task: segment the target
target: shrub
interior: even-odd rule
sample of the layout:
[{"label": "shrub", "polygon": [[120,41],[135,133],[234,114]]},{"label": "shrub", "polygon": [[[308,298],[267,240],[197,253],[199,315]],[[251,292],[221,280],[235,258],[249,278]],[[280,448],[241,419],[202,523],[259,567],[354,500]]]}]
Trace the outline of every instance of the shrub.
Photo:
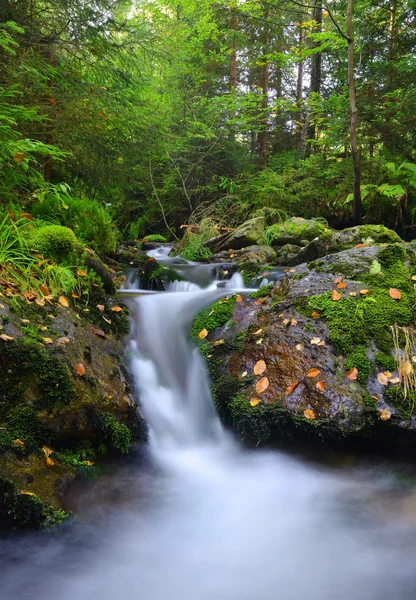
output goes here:
[{"label": "shrub", "polygon": [[64,201],[55,194],[46,194],[41,201],[31,206],[31,214],[36,218],[51,222],[51,221],[70,228],[74,230],[78,239],[99,253],[106,254],[114,252],[116,248],[118,233],[110,215],[97,201],[87,199],[65,196]]}]

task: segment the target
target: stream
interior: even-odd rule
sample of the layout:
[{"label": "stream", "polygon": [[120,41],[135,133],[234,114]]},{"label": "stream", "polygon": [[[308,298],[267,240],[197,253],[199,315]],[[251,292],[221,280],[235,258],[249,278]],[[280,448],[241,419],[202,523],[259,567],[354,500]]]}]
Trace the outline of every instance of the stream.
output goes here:
[{"label": "stream", "polygon": [[[324,461],[282,450],[246,450],[221,425],[213,406],[205,365],[187,335],[195,313],[234,290],[244,294],[242,278],[237,273],[218,287],[211,266],[181,263],[181,274],[188,279],[170,284],[168,291],[128,298],[133,324],[129,350],[141,409],[149,425],[149,443],[118,462],[98,479],[76,484],[68,495],[68,507],[76,511],[77,518],[52,531],[4,536],[0,540],[1,600],[360,600],[414,600],[416,596],[416,507],[415,466],[406,477],[398,477],[400,470],[392,461],[367,459],[352,463]],[[173,269],[176,263],[159,249],[152,254]]]}]

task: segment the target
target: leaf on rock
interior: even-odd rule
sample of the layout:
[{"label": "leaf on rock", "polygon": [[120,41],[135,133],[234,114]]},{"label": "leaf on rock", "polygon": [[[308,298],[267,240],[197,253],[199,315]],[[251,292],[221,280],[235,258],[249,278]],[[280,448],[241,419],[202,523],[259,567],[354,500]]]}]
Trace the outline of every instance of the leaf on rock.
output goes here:
[{"label": "leaf on rock", "polygon": [[357,380],[358,376],[358,371],[356,367],[354,367],[350,369],[346,374],[347,379],[351,381]]},{"label": "leaf on rock", "polygon": [[346,283],[341,281],[341,282],[338,283],[337,286],[338,289],[344,289],[348,286],[347,285]]},{"label": "leaf on rock", "polygon": [[392,414],[390,410],[386,408],[379,410],[380,419],[384,421],[386,421],[390,419]]},{"label": "leaf on rock", "polygon": [[43,341],[47,344],[53,344],[54,342],[52,338],[46,337],[42,339],[44,340]]},{"label": "leaf on rock", "polygon": [[261,402],[261,399],[256,397],[254,397],[250,399],[250,403],[253,407],[257,405]]},{"label": "leaf on rock", "polygon": [[317,382],[315,386],[319,391],[324,391],[326,386],[325,387],[325,382],[322,380],[321,380]]},{"label": "leaf on rock", "polygon": [[342,295],[338,292],[336,290],[332,290],[331,297],[333,301],[339,301],[341,299]]},{"label": "leaf on rock", "polygon": [[34,496],[35,494],[36,493],[25,490],[20,490],[19,494],[24,495]]},{"label": "leaf on rock", "polygon": [[53,453],[53,450],[45,445],[43,447],[42,445],[42,450],[47,458],[48,457]]},{"label": "leaf on rock", "polygon": [[248,374],[247,370],[246,372],[245,370],[241,375],[242,378],[246,377]]},{"label": "leaf on rock", "polygon": [[254,369],[254,374],[256,375],[260,375],[267,369],[266,364],[264,360],[260,360],[255,364]]},{"label": "leaf on rock", "polygon": [[77,373],[81,378],[85,373],[85,367],[81,364],[83,363],[77,363],[75,368]]},{"label": "leaf on rock", "polygon": [[55,464],[55,463],[50,457],[46,457],[46,464],[49,466],[54,466]]},{"label": "leaf on rock", "polygon": [[0,334],[0,338],[4,341],[11,341],[15,339],[11,336],[9,336],[3,333],[4,334]]},{"label": "leaf on rock", "polygon": [[256,342],[257,345],[261,345],[263,341],[263,338],[259,338]]},{"label": "leaf on rock", "polygon": [[389,291],[389,293],[390,297],[396,300],[400,300],[402,296],[401,297],[401,293],[398,289],[394,288],[390,288]]},{"label": "leaf on rock", "polygon": [[311,409],[305,409],[303,415],[304,413],[305,418],[310,419],[316,419],[316,417],[315,412]]},{"label": "leaf on rock", "polygon": [[212,344],[212,346],[216,346],[224,344],[224,339],[220,339],[216,341]]},{"label": "leaf on rock", "polygon": [[201,339],[203,339],[207,337],[208,333],[207,329],[204,328],[204,329],[199,332],[198,337]]},{"label": "leaf on rock", "polygon": [[343,277],[341,276],[339,277],[337,277],[334,283],[337,284],[338,284],[342,281]]},{"label": "leaf on rock", "polygon": [[304,347],[304,345],[302,344],[297,344],[296,346],[296,350],[301,351],[303,351]]},{"label": "leaf on rock", "polygon": [[317,345],[322,341],[321,338],[317,337],[313,337],[312,339],[311,337],[310,344],[313,345]]},{"label": "leaf on rock", "polygon": [[58,345],[65,345],[69,343],[70,343],[70,339],[67,337],[62,337],[58,339],[57,342]]},{"label": "leaf on rock", "polygon": [[294,318],[292,318],[290,322],[290,323],[292,326],[296,326],[298,323],[298,321]]},{"label": "leaf on rock", "polygon": [[269,386],[269,381],[267,377],[263,377],[257,382],[256,387],[256,393],[259,394],[260,394],[266,390]]},{"label": "leaf on rock", "polygon": [[239,303],[243,301],[243,297],[242,299],[241,295],[237,295],[236,298],[236,302],[238,302]]},{"label": "leaf on rock", "polygon": [[299,382],[294,382],[287,386],[286,391],[285,389],[286,394],[289,394],[298,386]]},{"label": "leaf on rock", "polygon": [[91,331],[98,336],[105,338],[106,338],[106,334],[105,333],[102,329],[96,328],[91,326]]},{"label": "leaf on rock", "polygon": [[309,378],[313,378],[320,374],[320,370],[316,368],[312,368],[307,372],[306,376]]},{"label": "leaf on rock", "polygon": [[349,295],[352,297],[356,297],[357,293],[355,292],[349,292]]},{"label": "leaf on rock", "polygon": [[96,307],[97,309],[101,311],[101,312],[105,310],[105,306],[100,304],[97,304]]},{"label": "leaf on rock", "polygon": [[67,299],[63,296],[61,296],[58,298],[58,302],[64,307],[69,307],[69,303]]},{"label": "leaf on rock", "polygon": [[388,380],[384,373],[379,373],[377,377],[379,383],[383,385],[387,385],[388,384]]},{"label": "leaf on rock", "polygon": [[112,307],[111,310],[111,311],[116,312],[117,312],[117,313],[122,311],[123,309],[119,306],[114,306],[116,307]]},{"label": "leaf on rock", "polygon": [[255,332],[254,331],[253,335],[260,335],[262,333],[263,329],[261,328],[259,329]]}]

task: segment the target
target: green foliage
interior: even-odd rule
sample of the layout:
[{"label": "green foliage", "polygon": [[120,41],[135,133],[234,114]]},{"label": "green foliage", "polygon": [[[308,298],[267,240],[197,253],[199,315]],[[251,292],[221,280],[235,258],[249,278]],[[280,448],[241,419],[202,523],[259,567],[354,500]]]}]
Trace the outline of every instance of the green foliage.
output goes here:
[{"label": "green foliage", "polygon": [[114,225],[110,214],[96,201],[71,196],[60,187],[57,192],[52,193],[53,188],[49,185],[42,197],[38,191],[38,200],[31,205],[31,212],[34,217],[47,221],[51,221],[74,230],[78,239],[82,241],[100,254],[108,254],[115,251],[117,240],[117,231]]},{"label": "green foliage", "polygon": [[217,302],[211,306],[199,312],[196,316],[193,323],[191,335],[193,339],[198,340],[198,333],[204,329],[210,332],[217,328],[225,325],[231,319],[236,299],[233,295],[232,297],[226,298]]},{"label": "green foliage", "polygon": [[258,299],[263,298],[267,296],[269,296],[274,284],[271,284],[260,287],[256,292],[251,292],[249,296],[253,299]]},{"label": "green foliage", "polygon": [[116,420],[114,416],[109,413],[101,413],[99,419],[104,442],[114,449],[124,454],[129,452],[129,448],[132,440],[132,435],[128,427]]},{"label": "green foliage", "polygon": [[367,383],[370,371],[370,367],[365,346],[359,346],[349,355],[345,364],[345,369],[349,370],[355,367],[358,371],[358,379],[359,383],[365,386]]},{"label": "green foliage", "polygon": [[212,254],[210,250],[203,245],[210,239],[218,235],[218,231],[214,222],[210,218],[205,218],[199,223],[198,232],[192,231],[192,229],[188,229],[184,235],[181,244],[181,256],[193,261],[198,260],[203,260],[209,258]]}]

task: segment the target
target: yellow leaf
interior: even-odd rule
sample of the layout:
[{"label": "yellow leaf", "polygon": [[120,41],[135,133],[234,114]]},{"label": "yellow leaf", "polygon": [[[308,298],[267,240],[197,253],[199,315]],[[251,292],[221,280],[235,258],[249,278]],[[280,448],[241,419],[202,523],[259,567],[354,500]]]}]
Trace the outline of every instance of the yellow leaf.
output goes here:
[{"label": "yellow leaf", "polygon": [[19,163],[23,162],[26,157],[26,154],[22,152],[15,152],[13,156],[13,160],[18,163]]},{"label": "yellow leaf", "polygon": [[392,376],[391,372],[387,371],[383,373],[389,380]]},{"label": "yellow leaf", "polygon": [[285,325],[286,326],[290,324],[290,322],[291,322],[289,318],[285,318],[282,322],[284,326]]},{"label": "yellow leaf", "polygon": [[267,369],[266,364],[264,360],[260,360],[255,364],[254,369],[254,374],[256,375],[260,375]]},{"label": "yellow leaf", "polygon": [[247,371],[244,371],[241,376],[242,377],[244,378],[245,377],[249,374],[248,373]]},{"label": "yellow leaf", "polygon": [[290,322],[292,326],[296,326],[298,322],[297,321],[295,318],[292,318]]},{"label": "yellow leaf", "polygon": [[369,292],[369,290],[367,289],[362,289],[361,291],[360,289],[360,294],[363,295],[367,295]]},{"label": "yellow leaf", "polygon": [[348,294],[352,297],[356,297],[357,293],[355,292],[351,292]]},{"label": "yellow leaf", "polygon": [[39,329],[41,329],[43,331],[47,331],[48,329],[48,327],[47,326],[39,325]]},{"label": "yellow leaf", "polygon": [[251,398],[250,403],[252,407],[253,405],[253,407],[257,405],[261,402],[261,399],[256,397],[252,397],[254,398]]},{"label": "yellow leaf", "polygon": [[269,381],[267,377],[263,377],[257,382],[256,386],[256,390],[257,394],[260,394],[266,390],[269,386]]},{"label": "yellow leaf", "polygon": [[342,295],[338,292],[336,290],[332,290],[331,295],[332,300],[335,301],[339,301],[341,299]]},{"label": "yellow leaf", "polygon": [[64,307],[69,307],[69,303],[67,299],[63,296],[61,296],[58,298],[58,302]]},{"label": "yellow leaf", "polygon": [[53,453],[53,450],[45,445],[43,447],[42,445],[42,450],[47,458],[48,457]]},{"label": "yellow leaf", "polygon": [[396,300],[400,300],[401,298],[401,293],[398,289],[394,288],[390,288],[389,291],[389,293],[390,297]]},{"label": "yellow leaf", "polygon": [[13,440],[13,443],[15,443],[21,446],[24,446],[25,445],[23,441],[21,439],[17,438],[18,439]]},{"label": "yellow leaf", "polygon": [[47,457],[46,458],[46,464],[49,466],[54,466],[55,464],[55,463],[51,458]]},{"label": "yellow leaf", "polygon": [[380,416],[380,419],[384,421],[389,420],[391,417],[391,411],[388,409],[385,408],[378,411]]},{"label": "yellow leaf", "polygon": [[304,349],[304,345],[302,344],[298,344],[297,343],[296,348],[298,351],[302,351]]},{"label": "yellow leaf", "polygon": [[198,337],[201,339],[203,339],[207,337],[208,333],[208,332],[205,328],[199,332]]},{"label": "yellow leaf", "polygon": [[14,338],[3,333],[4,334],[0,334],[0,338],[5,341],[10,341],[14,340]]},{"label": "yellow leaf", "polygon": [[385,373],[379,373],[377,377],[378,380],[380,384],[385,385],[387,385],[388,381],[387,377],[383,374]]},{"label": "yellow leaf", "polygon": [[27,324],[31,323],[30,322],[30,320],[28,319],[20,319],[22,323]]},{"label": "yellow leaf", "polygon": [[57,340],[57,344],[62,345],[68,344],[70,341],[70,339],[66,337],[62,337]]},{"label": "yellow leaf", "polygon": [[218,345],[224,344],[224,339],[220,339],[216,341],[211,345],[215,346],[219,346]]},{"label": "yellow leaf", "polygon": [[52,344],[54,343],[53,339],[46,337],[42,339],[44,340],[43,341],[48,344]]},{"label": "yellow leaf", "polygon": [[113,307],[110,309],[114,312],[121,312],[123,309],[121,307],[117,306]]},{"label": "yellow leaf", "polygon": [[35,298],[35,303],[39,306],[45,306],[45,300],[42,298]]},{"label": "yellow leaf", "polygon": [[77,275],[80,276],[84,277],[87,276],[87,271],[83,269],[77,271]]},{"label": "yellow leaf", "polygon": [[32,492],[25,490],[20,490],[20,492],[18,492],[22,495],[26,495],[32,496],[36,495]]},{"label": "yellow leaf", "polygon": [[320,313],[319,313],[315,311],[312,314],[312,318],[315,319],[319,318],[321,316]]},{"label": "yellow leaf", "polygon": [[308,419],[316,419],[316,416],[313,410],[311,409],[305,409],[303,415]]},{"label": "yellow leaf", "polygon": [[103,315],[102,314],[103,319],[109,324],[110,324],[112,323],[110,319],[108,319]]},{"label": "yellow leaf", "polygon": [[404,377],[411,374],[413,371],[413,366],[410,360],[406,360],[403,364],[400,369],[400,374],[403,378]]},{"label": "yellow leaf", "polygon": [[253,335],[260,335],[262,333],[263,329],[261,328],[259,329],[255,332],[254,331]]},{"label": "yellow leaf", "polygon": [[314,378],[318,375],[320,374],[320,370],[316,368],[312,368],[307,372],[306,376],[309,378]]},{"label": "yellow leaf", "polygon": [[256,342],[257,345],[261,345],[263,341],[263,338],[259,338]]},{"label": "yellow leaf", "polygon": [[310,344],[313,345],[317,345],[321,342],[321,338],[317,337],[313,337],[310,341]]},{"label": "yellow leaf", "polygon": [[321,341],[317,343],[318,344],[316,345],[320,347],[325,346],[325,342],[326,341],[322,340]]},{"label": "yellow leaf", "polygon": [[396,377],[391,379],[390,378],[389,383],[394,384],[399,384],[400,382],[400,378],[398,377]]}]

